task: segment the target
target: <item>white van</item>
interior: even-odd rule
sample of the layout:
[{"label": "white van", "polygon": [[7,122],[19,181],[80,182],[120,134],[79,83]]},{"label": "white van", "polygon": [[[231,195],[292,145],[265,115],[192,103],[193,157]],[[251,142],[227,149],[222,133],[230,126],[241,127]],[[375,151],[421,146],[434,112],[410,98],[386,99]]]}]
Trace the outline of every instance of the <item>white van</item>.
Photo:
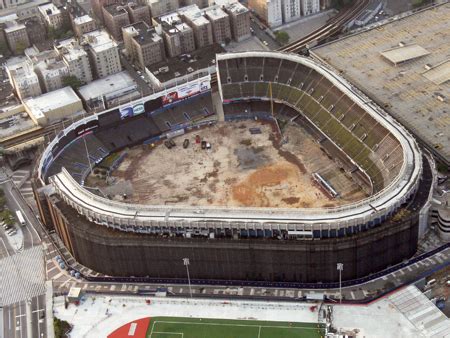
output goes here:
[{"label": "white van", "polygon": [[426,285],[430,287],[436,284],[436,279],[432,279],[428,281]]}]

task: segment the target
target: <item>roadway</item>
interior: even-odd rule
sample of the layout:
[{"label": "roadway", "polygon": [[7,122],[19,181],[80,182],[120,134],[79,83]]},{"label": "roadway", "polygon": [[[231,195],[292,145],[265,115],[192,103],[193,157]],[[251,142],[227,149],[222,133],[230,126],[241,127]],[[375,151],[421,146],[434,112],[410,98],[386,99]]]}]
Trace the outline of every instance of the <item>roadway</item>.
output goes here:
[{"label": "roadway", "polygon": [[[121,64],[137,84],[138,85],[138,89],[141,94],[142,97],[147,96],[153,93],[154,91],[150,85],[145,82],[137,72],[132,63],[121,53],[119,53]],[[146,76],[145,73],[144,76]]]},{"label": "roadway", "polygon": [[[3,323],[4,329],[3,333],[5,338],[21,338],[30,337],[37,338],[46,337],[45,308],[45,295],[40,295],[31,299],[31,311],[27,311],[27,300],[22,301],[3,307]],[[27,323],[28,317],[31,312],[31,335],[28,334],[29,323]]]},{"label": "roadway", "polygon": [[267,32],[267,30],[264,25],[257,17],[252,14],[251,15],[251,20],[250,25],[253,30],[252,34],[256,36],[265,46],[264,42],[265,40],[267,44],[266,47],[271,50],[275,50],[279,48],[280,48],[280,44],[272,37],[272,35]]},{"label": "roadway", "polygon": [[[26,221],[27,225],[21,228],[23,235],[24,240],[23,243],[23,249],[27,249],[35,246],[36,245],[40,245],[41,240],[36,228],[40,228],[38,221],[35,216],[32,210],[25,201],[22,196],[20,192],[11,180],[8,179],[0,184],[5,194],[7,200],[7,204],[12,213],[15,213],[16,210],[21,210],[23,214]],[[4,234],[3,230],[1,234]]]},{"label": "roadway", "polygon": [[[25,296],[23,296],[21,301],[9,304],[3,306],[3,337],[8,338],[31,337],[35,338],[46,337],[46,325],[43,317],[45,314],[45,295],[40,295],[31,298],[31,312],[27,310],[27,301]],[[14,214],[16,210],[21,210],[28,225],[20,227],[23,233],[23,245],[21,249],[17,251],[10,245],[8,235],[0,228],[0,259],[15,255],[19,255],[25,250],[41,245],[41,240],[38,231],[41,229],[37,219],[32,210],[26,202],[6,171],[3,171],[0,175],[0,186],[4,191],[8,207]],[[5,290],[2,292],[20,292],[17,290]],[[29,291],[22,290],[24,295]],[[27,332],[28,328],[31,328],[31,332]],[[2,305],[5,300],[2,298]]]}]

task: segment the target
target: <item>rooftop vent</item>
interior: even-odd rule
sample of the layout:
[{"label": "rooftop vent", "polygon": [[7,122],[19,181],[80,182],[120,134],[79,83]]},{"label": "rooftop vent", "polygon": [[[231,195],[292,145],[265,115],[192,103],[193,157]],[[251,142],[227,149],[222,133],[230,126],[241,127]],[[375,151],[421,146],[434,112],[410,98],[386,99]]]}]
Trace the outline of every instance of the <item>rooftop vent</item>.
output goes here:
[{"label": "rooftop vent", "polygon": [[160,67],[159,70],[160,73],[165,73],[169,71],[169,67],[167,66],[163,66],[165,67]]}]

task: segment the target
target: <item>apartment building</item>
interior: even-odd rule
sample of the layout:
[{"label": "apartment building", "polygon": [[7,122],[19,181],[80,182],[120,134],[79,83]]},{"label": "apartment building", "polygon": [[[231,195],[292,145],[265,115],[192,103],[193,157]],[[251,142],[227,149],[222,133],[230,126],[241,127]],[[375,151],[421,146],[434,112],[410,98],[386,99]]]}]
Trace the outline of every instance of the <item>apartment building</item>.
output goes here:
[{"label": "apartment building", "polygon": [[144,22],[140,22],[124,27],[123,28],[124,43],[128,55],[134,63],[135,63],[142,69],[155,63],[157,63],[165,59],[165,52],[163,39],[156,32],[155,28],[148,25]]},{"label": "apartment building", "polygon": [[178,14],[188,23],[193,30],[196,46],[197,49],[213,44],[214,41],[211,22],[206,18],[200,10],[197,5],[192,5],[179,9]]},{"label": "apartment building", "polygon": [[186,0],[185,2],[184,0],[183,6],[197,5],[200,9],[210,6],[210,3],[211,5],[213,1],[210,2],[209,0]]},{"label": "apartment building", "polygon": [[42,94],[42,92],[38,76],[34,71],[32,65],[25,63],[21,63],[20,65],[16,65],[12,68],[8,69],[8,75],[9,73],[11,83],[16,92],[16,93],[20,100],[23,100],[24,98],[38,96]]},{"label": "apartment building", "polygon": [[220,5],[225,12],[229,15],[230,21],[231,31],[233,39],[238,42],[246,39],[251,36],[250,27],[250,11],[244,6],[240,3],[235,0],[220,0],[215,3]]},{"label": "apartment building", "polygon": [[13,54],[21,54],[24,50],[26,48],[30,46],[30,43],[27,32],[25,24],[20,24],[15,21],[7,23],[6,29],[5,27],[4,32],[9,48]]},{"label": "apartment building", "polygon": [[183,22],[178,14],[174,12],[154,19],[155,28],[158,34],[162,35],[165,45],[167,55],[171,58],[183,54],[187,54],[195,50],[195,41],[193,29],[187,24]]},{"label": "apartment building", "polygon": [[122,27],[127,26],[130,24],[129,14],[125,6],[118,4],[114,4],[107,6],[103,7],[103,15],[104,23],[109,33],[113,36],[116,41],[122,41]]},{"label": "apartment building", "polygon": [[4,10],[5,9],[9,8],[13,8],[25,3],[26,3],[30,0],[1,0],[0,3],[0,9]]},{"label": "apartment building", "polygon": [[46,61],[42,62],[35,66],[35,71],[40,81],[41,85],[45,92],[50,92],[64,87],[64,78],[69,75],[69,70],[66,64],[62,61]]},{"label": "apartment building", "polygon": [[34,67],[34,70],[39,79],[42,91],[47,92],[55,90],[63,87],[63,78],[69,75],[69,70],[62,60],[58,53],[54,50],[48,50],[40,51],[35,47],[34,47],[27,50],[26,54],[28,58],[28,62]]},{"label": "apartment building", "polygon": [[104,30],[98,30],[84,34],[81,39],[81,45],[87,47],[87,51],[95,78],[100,78],[120,72],[122,68],[120,62],[118,46],[116,42],[110,38],[109,34]]},{"label": "apartment building", "polygon": [[74,32],[77,37],[81,37],[84,34],[93,31],[97,29],[97,25],[94,19],[88,15],[87,14],[77,17],[72,18],[72,24],[73,30]]},{"label": "apartment building", "polygon": [[34,17],[23,20],[20,21],[25,25],[30,44],[31,45],[43,42],[46,40],[45,27],[41,21],[37,17]]},{"label": "apartment building", "polygon": [[301,0],[301,5],[302,15],[307,16],[305,15],[310,15],[316,13],[320,11],[320,0]]},{"label": "apartment building", "polygon": [[92,8],[92,10],[94,14],[102,23],[104,22],[103,13],[103,8],[104,6],[108,6],[113,4],[117,4],[121,2],[120,0],[90,0]]},{"label": "apartment building", "polygon": [[135,3],[128,3],[127,7],[126,8],[129,14],[129,18],[131,23],[135,23],[143,21],[149,25],[151,25],[150,8],[146,5],[142,5]]},{"label": "apartment building", "polygon": [[157,17],[162,16],[162,15],[176,11],[179,7],[179,0],[145,0],[147,5],[150,7],[151,16],[154,18]]},{"label": "apartment building", "polygon": [[72,39],[61,40],[56,46],[55,44],[55,49],[61,57],[63,61],[69,70],[69,74],[76,77],[82,84],[90,83],[93,79],[93,77],[88,55],[84,48],[80,45],[76,39],[70,38]]},{"label": "apartment building", "polygon": [[279,26],[283,24],[282,5],[282,0],[249,0],[248,3],[249,8],[255,11],[255,12],[268,26],[273,27]]},{"label": "apartment building", "polygon": [[231,33],[230,20],[228,14],[223,11],[218,5],[209,7],[204,10],[204,16],[211,22],[213,34],[214,42],[221,44],[229,43],[231,40]]},{"label": "apartment building", "polygon": [[288,23],[297,19],[301,17],[301,7],[300,0],[282,0],[282,18],[284,23]]},{"label": "apartment building", "polygon": [[64,23],[64,15],[60,9],[55,6],[55,4],[51,3],[47,3],[39,6],[38,7],[39,12],[42,19],[46,26],[52,28],[57,29],[61,28]]}]

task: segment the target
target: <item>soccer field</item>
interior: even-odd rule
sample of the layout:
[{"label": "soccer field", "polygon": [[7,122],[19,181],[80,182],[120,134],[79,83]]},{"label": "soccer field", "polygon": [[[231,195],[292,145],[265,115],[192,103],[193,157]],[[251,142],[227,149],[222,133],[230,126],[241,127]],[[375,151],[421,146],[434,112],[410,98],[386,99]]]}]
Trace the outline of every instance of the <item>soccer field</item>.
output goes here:
[{"label": "soccer field", "polygon": [[276,322],[244,320],[199,319],[195,318],[155,317],[152,318],[148,329],[146,338],[319,338],[324,336],[323,326],[316,323]]}]

